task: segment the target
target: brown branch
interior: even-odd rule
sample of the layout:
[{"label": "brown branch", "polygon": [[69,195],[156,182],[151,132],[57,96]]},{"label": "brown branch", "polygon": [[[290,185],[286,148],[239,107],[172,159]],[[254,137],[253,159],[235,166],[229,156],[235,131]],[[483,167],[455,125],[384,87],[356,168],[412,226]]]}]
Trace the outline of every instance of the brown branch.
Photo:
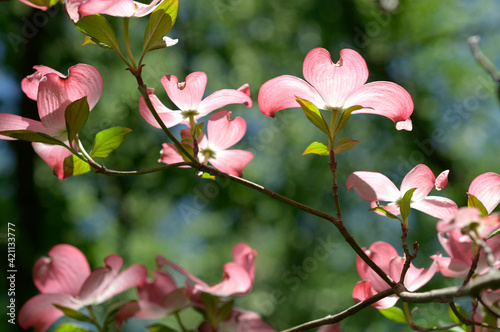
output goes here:
[{"label": "brown branch", "polygon": [[476,60],[491,76],[497,84],[498,91],[497,92],[497,96],[500,100],[500,72],[498,69],[488,57],[486,57],[479,46],[480,37],[479,35],[469,36],[468,41],[472,54]]},{"label": "brown branch", "polygon": [[357,303],[342,312],[334,315],[330,315],[323,318],[312,321],[281,331],[282,332],[291,332],[302,331],[316,327],[339,322],[344,319],[360,311],[366,307],[386,297],[394,294],[394,290],[390,288],[375,295],[363,301]]}]

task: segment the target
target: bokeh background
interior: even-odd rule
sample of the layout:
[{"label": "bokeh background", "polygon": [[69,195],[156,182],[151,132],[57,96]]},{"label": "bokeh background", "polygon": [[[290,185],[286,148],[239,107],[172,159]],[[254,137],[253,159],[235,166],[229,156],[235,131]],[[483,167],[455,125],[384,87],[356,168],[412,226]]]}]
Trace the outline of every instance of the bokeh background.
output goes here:
[{"label": "bokeh background", "polygon": [[[353,115],[344,134],[363,143],[338,156],[340,195],[346,226],[363,247],[381,240],[394,244],[401,254],[400,227],[395,221],[367,212],[369,205],[343,186],[346,177],[355,170],[370,170],[384,173],[398,185],[405,174],[420,162],[429,166],[437,176],[444,169],[450,169],[450,185],[438,194],[454,199],[459,206],[465,205],[468,186],[477,175],[490,171],[500,173],[498,150],[500,114],[495,81],[472,57],[466,38],[476,34],[481,36],[480,46],[494,63],[500,64],[500,3],[494,0],[378,0],[216,0],[212,1],[180,0],[178,21],[168,36],[179,39],[177,46],[147,54],[143,78],[165,104],[170,105],[159,79],[166,74],[178,75],[180,82],[191,72],[202,71],[208,74],[207,95],[216,90],[250,84],[254,106],[248,109],[241,105],[226,107],[247,120],[248,133],[236,147],[253,151],[255,156],[244,172],[244,177],[269,189],[326,212],[335,214],[327,157],[301,154],[311,142],[324,139],[298,108],[281,112],[273,120],[260,113],[256,100],[261,84],[283,73],[302,77],[302,63],[307,52],[316,47],[328,48],[335,62],[342,47],[357,49],[366,60],[370,71],[369,81],[391,80],[405,87],[414,98],[413,132],[397,132],[389,119],[372,115]],[[258,251],[253,293],[236,301],[238,306],[258,312],[278,330],[342,311],[354,303],[350,293],[358,279],[354,254],[332,225],[235,183],[197,179],[188,169],[168,170],[138,177],[110,177],[90,173],[60,182],[26,142],[0,141],[0,239],[5,249],[7,222],[16,224],[17,307],[37,292],[30,277],[33,262],[57,243],[70,243],[84,251],[94,269],[102,265],[105,256],[115,253],[124,257],[126,264],[143,263],[152,271],[158,253],[176,262],[206,282],[215,283],[221,279],[223,264],[231,259],[231,247],[243,241]],[[82,46],[83,37],[68,19],[61,5],[43,13],[15,1],[0,2],[0,112],[38,118],[35,102],[27,99],[20,89],[20,80],[33,72],[32,65],[43,64],[64,73],[75,63],[89,63],[100,71],[104,80],[104,92],[80,137],[89,148],[96,132],[116,125],[133,129],[123,145],[105,161],[106,167],[118,170],[142,169],[157,166],[161,144],[167,140],[163,133],[144,122],[137,109],[139,95],[133,78],[115,53],[92,45]],[[433,254],[441,249],[436,237],[434,217],[412,212],[409,239],[421,243],[415,266],[428,268]],[[389,321],[370,307],[340,323],[345,331],[410,331],[409,327]],[[416,323],[426,327],[449,320],[445,304],[427,304],[415,316]],[[138,56],[147,18],[131,19],[132,44]],[[437,275],[424,289],[448,286],[460,282]],[[198,316],[187,311],[183,316],[188,327],[195,328]],[[121,19],[108,19],[120,31]],[[316,254],[327,247],[330,253],[320,257]],[[14,331],[3,316],[1,324]],[[0,298],[7,304],[6,292],[2,291]]]}]

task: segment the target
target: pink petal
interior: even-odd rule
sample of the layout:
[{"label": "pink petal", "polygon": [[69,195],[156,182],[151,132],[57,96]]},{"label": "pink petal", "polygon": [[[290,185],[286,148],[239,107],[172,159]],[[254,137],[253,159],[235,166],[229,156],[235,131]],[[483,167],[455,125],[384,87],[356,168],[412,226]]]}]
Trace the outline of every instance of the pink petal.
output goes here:
[{"label": "pink petal", "polygon": [[148,5],[139,2],[128,0],[91,0],[87,1],[77,0],[67,0],[65,5],[69,16],[76,23],[80,18],[88,15],[103,14],[118,17],[139,17],[147,15],[153,11],[160,0],[154,0]]},{"label": "pink petal", "polygon": [[65,172],[64,165],[64,160],[72,154],[69,150],[62,146],[56,145],[52,145],[41,143],[32,143],[32,146],[35,152],[52,168],[53,172],[58,178],[60,180],[66,179],[70,175]]},{"label": "pink petal", "polygon": [[438,265],[438,270],[443,276],[450,277],[465,277],[470,269],[470,265],[456,259],[448,257],[443,257],[435,255],[430,257],[435,260]]},{"label": "pink petal", "polygon": [[103,84],[102,78],[100,74],[94,67],[84,64],[77,64],[69,69],[69,73],[67,78],[61,78],[57,73],[47,73],[40,81],[37,100],[38,109],[41,121],[45,127],[66,130],[65,119],[65,111],[67,106],[72,102],[86,96],[90,109],[94,107],[102,94]]},{"label": "pink petal", "polygon": [[204,116],[215,110],[230,104],[243,104],[249,108],[252,107],[252,101],[250,97],[250,91],[247,84],[245,84],[237,90],[231,89],[225,89],[217,91],[213,93],[209,96],[202,100],[198,107],[199,117]]},{"label": "pink petal", "polygon": [[170,274],[165,271],[155,270],[152,272],[156,280],[152,281],[147,279],[143,286],[138,286],[138,291],[139,301],[154,303],[161,305],[163,304],[168,294],[169,294],[177,288],[175,281]]},{"label": "pink petal", "polygon": [[[165,125],[168,128],[172,127],[180,123],[184,119],[180,111],[174,111],[169,109],[161,103],[161,101],[153,94],[149,94],[150,99],[154,108]],[[156,128],[161,128],[149,109],[143,97],[141,95],[139,103],[139,110],[142,117],[151,125]]]},{"label": "pink petal", "polygon": [[21,327],[26,330],[30,327],[34,328],[36,332],[44,332],[61,317],[64,316],[63,312],[54,306],[53,304],[57,304],[62,306],[71,308],[77,310],[84,306],[77,300],[68,295],[62,294],[39,294],[28,300],[21,308],[19,312],[18,320]]},{"label": "pink petal", "polygon": [[368,77],[368,70],[365,61],[358,52],[350,49],[344,49],[340,51],[340,58],[337,63],[333,63],[330,54],[326,49],[321,48],[317,48],[310,51],[305,58],[303,66],[303,73],[304,77],[318,92],[329,107],[342,108],[349,95],[361,87],[366,81]]},{"label": "pink petal", "polygon": [[493,211],[500,202],[500,175],[492,172],[488,172],[480,175],[473,180],[469,188],[468,192],[473,195],[481,201],[489,213]]},{"label": "pink petal", "polygon": [[446,170],[439,174],[440,175],[436,178],[434,186],[436,190],[440,190],[444,189],[447,185],[448,184],[448,180],[449,170]]},{"label": "pink petal", "polygon": [[217,151],[224,150],[239,142],[246,132],[246,123],[244,119],[240,117],[237,117],[232,120],[230,118],[231,112],[227,111],[219,111],[210,117],[207,125],[208,143],[209,146],[212,150]]},{"label": "pink petal", "polygon": [[403,196],[408,190],[413,188],[417,188],[414,192],[411,201],[414,202],[418,201],[426,197],[433,187],[435,182],[435,178],[433,172],[426,165],[420,164],[415,167],[406,175],[402,181],[401,188],[401,195]]},{"label": "pink petal", "polygon": [[366,201],[387,201],[396,202],[400,197],[400,193],[396,186],[384,175],[380,173],[368,171],[357,171],[348,176],[346,180],[346,186],[349,192],[353,188],[362,199]]},{"label": "pink petal", "polygon": [[472,261],[472,241],[470,236],[462,234],[460,229],[456,228],[447,233],[438,232],[438,238],[440,243],[448,255],[453,258],[467,263],[470,265]]},{"label": "pink petal", "polygon": [[243,170],[253,157],[253,153],[248,151],[240,150],[226,150],[222,151],[217,151],[215,158],[210,158],[209,161],[215,168],[225,173],[236,176],[242,177]]},{"label": "pink petal", "polygon": [[235,263],[230,262],[224,265],[224,277],[222,282],[211,287],[205,287],[201,285],[196,285],[195,290],[212,294],[213,295],[222,297],[241,296],[248,294],[252,288],[253,281],[248,272],[245,268]]},{"label": "pink petal", "polygon": [[111,255],[105,258],[106,267],[99,268],[93,271],[84,284],[81,289],[79,296],[82,302],[86,305],[98,304],[103,302],[134,286],[142,285],[147,277],[147,273],[146,268],[142,265],[135,265],[131,266],[120,273],[123,264],[123,260],[120,256],[114,255]]},{"label": "pink petal", "polygon": [[49,9],[49,7],[47,6],[40,6],[36,5],[31,2],[27,0],[18,0],[25,4],[34,8],[39,9],[45,11]]},{"label": "pink petal", "polygon": [[390,119],[395,123],[398,130],[411,130],[412,128],[410,117],[413,111],[414,105],[411,97],[405,89],[395,83],[380,81],[366,84],[355,91],[350,95],[345,102],[344,109],[357,104],[365,108],[352,112],[352,114],[364,113],[381,115]]},{"label": "pink petal", "polygon": [[167,164],[172,164],[184,161],[174,144],[169,143],[165,143],[161,146],[163,147],[161,151],[160,152],[161,156],[159,160],[157,161],[159,162]]},{"label": "pink petal", "polygon": [[[372,288],[370,281],[359,281],[355,286],[353,290],[353,298],[356,302],[360,302],[365,300],[370,297],[378,293]],[[372,304],[372,306],[378,309],[385,309],[391,307],[395,305],[398,299],[396,296],[389,296]]]},{"label": "pink petal", "polygon": [[471,224],[471,223],[475,223],[479,222],[480,218],[480,212],[477,208],[471,207],[460,207],[456,213],[448,216],[442,220],[439,221],[436,226],[437,230],[441,232],[446,232],[456,228],[460,229]]},{"label": "pink petal", "polygon": [[420,288],[429,282],[437,271],[439,265],[434,260],[430,267],[426,269],[422,268],[415,268],[412,263],[406,274],[404,283],[406,287],[409,291],[414,291]]},{"label": "pink petal", "polygon": [[201,72],[196,72],[188,75],[186,78],[185,82],[179,83],[177,77],[173,75],[167,75],[162,77],[161,81],[169,97],[176,106],[183,111],[197,111],[202,100],[207,81],[207,77],[205,73]]},{"label": "pink petal", "polygon": [[274,117],[277,111],[284,109],[300,107],[295,98],[295,96],[305,99],[313,103],[319,108],[324,109],[327,107],[325,102],[314,88],[310,84],[299,78],[287,75],[283,75],[270,80],[263,84],[259,90],[258,101],[259,107],[262,113],[270,117]]},{"label": "pink petal", "polygon": [[[394,247],[387,243],[379,241],[372,244],[369,250],[364,250],[370,258],[376,264],[385,272],[389,274],[391,269],[390,264],[392,259],[399,256],[397,252]],[[382,291],[386,289],[388,285],[357,255],[356,264],[358,273],[363,280],[372,280],[372,287],[377,291]]]},{"label": "pink petal", "polygon": [[[400,208],[398,204],[394,203],[390,203],[386,205],[379,205],[381,204],[377,202],[379,201],[372,201],[371,204],[371,208],[379,207],[384,209],[384,210],[397,216],[400,215]],[[381,212],[377,211],[373,211],[377,214],[382,215],[380,216],[385,216],[385,214]]]},{"label": "pink petal", "polygon": [[[27,130],[44,133],[50,136],[56,136],[61,133],[57,130],[49,128],[45,128],[41,122],[27,118],[12,114],[8,114],[0,113],[0,131],[21,130]],[[9,137],[0,135],[0,139],[11,140],[15,139]]]},{"label": "pink petal", "polygon": [[243,267],[249,274],[253,282],[255,270],[255,259],[257,255],[256,251],[244,243],[238,243],[233,247],[232,254],[233,258],[233,262]]},{"label": "pink petal", "polygon": [[35,263],[33,269],[33,276],[35,285],[41,293],[50,293],[63,294],[76,297],[84,282],[90,274],[90,267],[86,258],[80,250],[70,245],[64,244],[60,244],[51,248],[49,252],[49,257],[41,257]]},{"label": "pink petal", "polygon": [[456,203],[449,199],[444,197],[434,196],[428,196],[421,200],[411,203],[411,207],[415,209],[425,213],[436,218],[444,219],[456,213],[458,209]]},{"label": "pink petal", "polygon": [[37,100],[38,89],[40,81],[45,75],[50,73],[54,73],[61,77],[61,78],[65,78],[65,76],[59,72],[51,68],[41,65],[32,67],[37,71],[23,79],[21,83],[21,87],[23,91],[27,96],[29,98],[33,100]]}]

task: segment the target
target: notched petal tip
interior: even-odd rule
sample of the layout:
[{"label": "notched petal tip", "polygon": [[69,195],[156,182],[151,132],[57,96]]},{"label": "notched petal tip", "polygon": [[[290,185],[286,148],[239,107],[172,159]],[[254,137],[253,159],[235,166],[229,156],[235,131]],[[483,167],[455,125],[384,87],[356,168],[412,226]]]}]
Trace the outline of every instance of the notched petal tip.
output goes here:
[{"label": "notched petal tip", "polygon": [[437,177],[435,181],[434,188],[439,191],[440,190],[444,189],[447,185],[448,184],[448,180],[449,170],[445,170]]},{"label": "notched petal tip", "polygon": [[395,125],[397,130],[401,130],[412,131],[412,123],[410,119],[408,118],[407,120],[403,121],[396,122],[396,124]]}]

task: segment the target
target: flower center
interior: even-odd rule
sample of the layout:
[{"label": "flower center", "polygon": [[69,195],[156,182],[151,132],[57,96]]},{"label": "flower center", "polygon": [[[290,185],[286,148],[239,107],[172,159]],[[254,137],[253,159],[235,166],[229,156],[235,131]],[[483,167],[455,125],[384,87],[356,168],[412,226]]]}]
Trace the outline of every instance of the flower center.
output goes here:
[{"label": "flower center", "polygon": [[207,148],[205,149],[201,149],[201,153],[205,158],[205,160],[211,159],[215,159],[216,157],[216,152],[210,149],[211,148]]},{"label": "flower center", "polygon": [[185,119],[199,115],[199,112],[196,110],[185,110],[180,112]]}]

